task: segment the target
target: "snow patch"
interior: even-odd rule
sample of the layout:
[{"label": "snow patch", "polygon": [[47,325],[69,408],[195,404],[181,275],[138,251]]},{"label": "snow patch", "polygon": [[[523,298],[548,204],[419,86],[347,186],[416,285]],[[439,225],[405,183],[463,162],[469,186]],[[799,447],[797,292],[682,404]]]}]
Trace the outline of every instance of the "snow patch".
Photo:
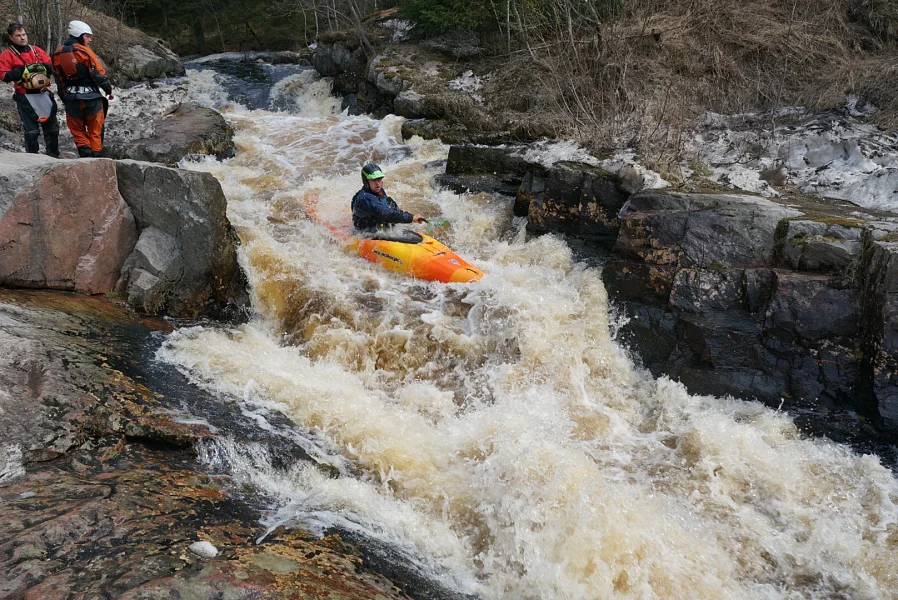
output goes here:
[{"label": "snow patch", "polygon": [[391,43],[396,43],[404,41],[409,37],[409,34],[414,27],[414,24],[407,20],[395,19],[390,19],[382,23],[383,27],[393,32],[391,36]]},{"label": "snow patch", "polygon": [[[107,142],[119,143],[127,142],[152,136],[154,123],[163,116],[175,110],[188,97],[188,81],[186,77],[178,77],[142,83],[128,88],[114,89],[115,99],[111,101],[105,128]],[[60,119],[64,117],[64,111],[59,111]]]},{"label": "snow patch", "polygon": [[483,88],[484,84],[490,80],[491,74],[480,76],[474,75],[473,71],[469,70],[460,75],[446,84],[449,90],[467,93],[473,98],[479,102],[483,102],[483,97],[479,94],[474,93]]},{"label": "snow patch", "polygon": [[547,141],[533,144],[527,147],[520,156],[529,162],[539,164],[548,169],[557,163],[567,161],[584,163],[604,169],[619,176],[621,180],[621,187],[631,194],[643,189],[659,189],[671,186],[660,174],[645,167],[638,162],[635,152],[631,150],[623,150],[616,153],[609,159],[599,159],[591,155],[588,151],[571,141]]},{"label": "snow patch", "polygon": [[777,196],[776,186],[790,184],[804,192],[847,201],[866,208],[890,210],[898,210],[898,135],[885,132],[877,126],[860,121],[856,117],[871,114],[876,108],[853,97],[844,110],[810,113],[799,106],[764,114],[725,115],[707,114],[700,121],[695,135],[686,145],[687,154],[709,171],[711,180],[767,196]]},{"label": "snow patch", "polygon": [[598,166],[619,176],[621,180],[621,188],[630,193],[635,193],[643,189],[662,189],[672,185],[658,173],[638,163],[634,150],[624,150],[614,154],[612,158],[598,161]]},{"label": "snow patch", "polygon": [[7,484],[25,475],[26,474],[23,462],[23,452],[20,444],[4,444],[0,449],[0,484]]}]

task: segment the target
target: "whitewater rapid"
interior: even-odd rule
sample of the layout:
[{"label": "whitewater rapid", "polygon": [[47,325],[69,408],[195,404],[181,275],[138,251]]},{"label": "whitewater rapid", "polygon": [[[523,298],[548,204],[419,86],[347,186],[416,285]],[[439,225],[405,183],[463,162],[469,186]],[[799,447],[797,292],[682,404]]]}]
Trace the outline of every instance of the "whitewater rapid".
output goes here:
[{"label": "whitewater rapid", "polygon": [[[754,403],[688,395],[680,384],[642,372],[614,339],[620,320],[610,305],[598,269],[576,262],[564,241],[552,235],[529,239],[508,202],[483,194],[459,195],[432,187],[432,177],[442,171],[448,148],[436,141],[401,140],[401,119],[343,116],[328,84],[309,71],[283,79],[272,92],[272,99],[289,99],[290,112],[251,110],[229,101],[217,74],[206,70],[190,72],[190,97],[221,110],[236,131],[237,157],[222,163],[209,159],[181,165],[215,174],[227,194],[229,217],[241,239],[240,261],[250,280],[254,317],[236,328],[194,327],[173,332],[158,356],[178,366],[196,383],[238,403],[266,428],[265,410],[281,411],[297,425],[293,433],[317,460],[340,473],[335,477],[309,463],[278,471],[264,451],[221,442],[205,456],[210,462],[226,458],[236,477],[260,487],[278,501],[266,523],[297,523],[320,532],[335,524],[403,549],[422,572],[450,587],[486,598],[524,599],[669,598],[895,598],[898,591],[898,483],[874,456],[860,456],[827,440],[803,438],[787,415]],[[319,217],[336,226],[350,223],[349,199],[360,186],[359,167],[372,160],[386,171],[385,186],[406,210],[447,219],[452,225],[437,236],[487,275],[475,284],[430,284],[390,273],[347,252],[307,213],[309,199],[316,198]]]}]

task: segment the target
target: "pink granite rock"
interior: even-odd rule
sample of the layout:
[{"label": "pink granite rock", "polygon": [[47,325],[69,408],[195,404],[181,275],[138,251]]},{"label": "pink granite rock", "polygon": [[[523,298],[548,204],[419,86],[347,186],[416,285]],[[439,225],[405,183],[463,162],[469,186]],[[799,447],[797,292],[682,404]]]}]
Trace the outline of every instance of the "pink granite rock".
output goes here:
[{"label": "pink granite rock", "polygon": [[114,289],[125,260],[134,248],[137,232],[133,214],[119,193],[114,163],[109,160],[57,160],[39,155],[3,153],[0,162],[0,285],[61,289],[92,293],[102,293]]}]

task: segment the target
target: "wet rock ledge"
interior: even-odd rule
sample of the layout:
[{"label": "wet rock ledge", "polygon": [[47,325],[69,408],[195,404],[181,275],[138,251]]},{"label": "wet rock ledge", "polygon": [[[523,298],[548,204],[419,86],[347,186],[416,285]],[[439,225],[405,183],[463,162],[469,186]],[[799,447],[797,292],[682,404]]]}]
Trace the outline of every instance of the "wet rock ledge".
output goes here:
[{"label": "wet rock ledge", "polygon": [[[368,566],[365,551],[336,531],[320,540],[299,529],[277,529],[257,544],[264,531],[259,522],[261,500],[236,488],[228,478],[202,470],[196,459],[195,446],[213,440],[227,426],[230,437],[252,436],[254,442],[268,445],[286,463],[309,459],[302,450],[280,438],[267,439],[238,411],[190,386],[172,369],[148,370],[155,329],[167,329],[165,321],[137,320],[127,309],[100,298],[60,292],[0,289],[0,426],[4,434],[0,448],[0,597],[29,599],[94,598],[146,599],[191,598],[273,599],[277,598],[390,599],[409,598],[398,586],[408,589],[412,597],[452,597],[439,593],[423,596],[416,583],[394,583]],[[209,426],[190,424],[179,405],[203,406]],[[202,557],[188,548],[201,540],[219,551],[215,557]],[[157,391],[160,387],[180,392],[177,400]]]}]

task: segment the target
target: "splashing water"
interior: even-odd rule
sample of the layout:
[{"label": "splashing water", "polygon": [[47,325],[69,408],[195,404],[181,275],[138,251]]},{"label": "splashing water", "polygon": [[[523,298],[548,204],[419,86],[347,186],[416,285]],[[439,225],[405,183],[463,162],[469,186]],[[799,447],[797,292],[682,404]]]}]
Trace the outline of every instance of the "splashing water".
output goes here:
[{"label": "splashing water", "polygon": [[[183,329],[173,334],[159,354],[214,392],[283,411],[300,429],[322,437],[353,467],[330,479],[307,465],[275,474],[263,453],[220,448],[240,475],[281,499],[269,524],[294,520],[311,527],[350,526],[409,551],[429,572],[460,590],[489,598],[886,598],[898,596],[898,484],[875,457],[862,457],[828,441],[803,439],[787,416],[754,403],[688,395],[679,384],[640,372],[612,338],[615,327],[598,270],[575,263],[566,244],[552,235],[528,240],[507,202],[485,195],[457,195],[431,187],[448,149],[434,141],[400,142],[401,119],[341,116],[326,82],[305,74],[281,85],[277,93],[295,97],[296,113],[278,113],[226,104],[208,71],[192,74],[193,95],[221,108],[236,130],[237,156],[224,164],[211,160],[183,166],[213,173],[222,182],[242,244],[241,259],[251,283],[255,319],[237,330]],[[389,273],[344,250],[306,211],[312,197],[322,220],[341,226],[350,223],[349,200],[360,185],[359,166],[375,160],[386,170],[386,187],[406,210],[447,219],[452,225],[441,239],[488,275],[476,284],[430,284]]]}]

